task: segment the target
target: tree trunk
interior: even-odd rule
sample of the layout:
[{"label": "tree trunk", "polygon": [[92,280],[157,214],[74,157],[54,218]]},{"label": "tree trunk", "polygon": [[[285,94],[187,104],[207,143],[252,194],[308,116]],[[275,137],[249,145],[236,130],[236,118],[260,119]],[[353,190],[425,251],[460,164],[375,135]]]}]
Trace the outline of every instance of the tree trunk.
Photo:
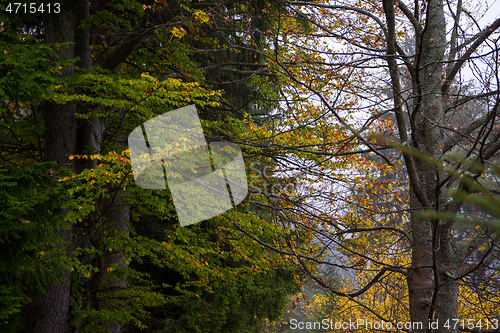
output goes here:
[{"label": "tree trunk", "polygon": [[[48,283],[46,295],[38,294],[32,296],[33,301],[24,308],[24,314],[29,332],[34,333],[69,333],[69,311],[71,272],[65,269],[64,273],[64,281],[60,283]],[[70,163],[69,156],[75,153],[76,145],[76,103],[72,102],[64,104],[48,103],[46,105],[44,122],[46,130],[44,137],[44,161],[57,161],[57,168]],[[73,29],[71,20],[65,15],[60,15],[47,22],[45,29],[46,42],[50,44],[73,41]],[[67,243],[67,256],[72,257],[72,234],[71,225],[68,229],[58,231],[61,239]],[[65,59],[74,59],[74,49],[71,45],[60,55]],[[66,68],[61,70],[64,77],[74,75],[74,68]],[[68,165],[73,169],[73,164]]]},{"label": "tree trunk", "polygon": [[[117,228],[118,232],[124,233],[128,233],[129,211],[127,206],[119,207],[114,202],[114,206],[109,208],[104,215],[107,220],[113,227]],[[121,252],[115,252],[107,256],[106,265],[113,267],[116,263],[123,267],[127,265],[124,261],[124,254]],[[122,325],[117,322],[111,322],[107,327],[111,333],[121,333],[122,329]],[[126,287],[126,280],[112,280],[113,287],[122,288]],[[121,190],[119,196],[124,193]],[[118,202],[121,200],[118,198]],[[115,293],[112,290],[111,293]]]},{"label": "tree trunk", "polygon": [[[412,270],[408,278],[411,320],[415,322],[422,322],[423,331],[429,330],[428,321],[439,321],[438,329],[433,332],[454,332],[452,328],[448,329],[443,326],[447,319],[457,318],[458,304],[458,288],[453,279],[453,261],[451,243],[451,223],[437,220],[431,220],[419,217],[419,210],[426,208],[440,210],[442,203],[442,195],[439,187],[440,171],[434,167],[420,161],[416,161],[416,170],[419,180],[420,186],[424,193],[427,207],[415,197],[412,189],[410,205],[412,210],[411,218],[413,242],[412,263]],[[442,128],[444,124],[443,97],[441,87],[444,74],[443,64],[446,42],[446,26],[444,16],[442,0],[430,0],[427,5],[426,24],[421,37],[416,39],[420,45],[416,45],[418,55],[416,72],[417,90],[414,95],[421,98],[416,115],[415,122],[416,126],[414,136],[417,149],[439,160],[443,153],[443,135]]]},{"label": "tree trunk", "polygon": [[[429,313],[431,306],[433,283],[432,258],[432,245],[431,222],[425,219],[419,219],[415,214],[411,214],[410,220],[412,233],[412,240],[411,269],[407,278],[407,282],[409,291],[409,296],[410,318],[413,323],[422,323],[422,332],[426,331]],[[410,196],[410,207],[413,209],[422,207],[411,191]]]}]

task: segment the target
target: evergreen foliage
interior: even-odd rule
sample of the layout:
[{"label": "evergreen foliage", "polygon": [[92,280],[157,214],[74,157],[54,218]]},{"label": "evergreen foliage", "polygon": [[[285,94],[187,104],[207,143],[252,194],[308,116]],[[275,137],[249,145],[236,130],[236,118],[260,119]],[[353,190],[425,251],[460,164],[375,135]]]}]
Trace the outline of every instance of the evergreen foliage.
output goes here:
[{"label": "evergreen foliage", "polygon": [[[90,18],[77,22],[75,14],[82,3],[67,5],[64,16],[75,26],[92,32],[89,45],[94,68],[80,68],[81,59],[66,56],[75,50],[74,42],[47,44],[48,26],[63,33],[69,23],[53,15],[38,13],[35,19],[27,19],[25,15],[6,15],[2,6],[0,34],[0,203],[0,331],[28,332],[44,318],[26,316],[23,308],[48,291],[47,286],[62,283],[69,270],[71,278],[67,328],[78,332],[116,332],[117,324],[130,332],[162,331],[167,332],[257,332],[265,321],[277,318],[285,305],[286,295],[296,291],[296,273],[281,257],[235,229],[232,221],[237,221],[256,237],[271,242],[282,242],[278,229],[263,211],[243,206],[194,226],[182,228],[178,223],[169,191],[145,190],[135,184],[124,139],[135,127],[156,116],[185,105],[196,104],[209,140],[238,137],[246,128],[243,111],[269,113],[275,102],[262,97],[272,92],[272,86],[261,72],[252,70],[257,67],[251,40],[243,37],[229,52],[223,38],[238,39],[244,29],[252,26],[250,19],[242,26],[232,26],[225,32],[214,30],[224,12],[236,17],[245,11],[245,4],[219,5],[212,12],[193,8],[180,1],[181,14],[151,32],[150,37],[116,68],[101,68],[102,61],[110,52],[144,16],[162,10],[167,4],[159,2],[143,5],[136,2],[114,1],[104,5],[92,0]],[[70,105],[76,106],[75,121],[78,125],[73,135],[79,143],[82,124],[100,119],[102,132],[95,147],[84,142],[62,159],[68,162],[66,166],[45,161],[48,145],[47,134],[56,135],[49,113],[58,108],[70,116]],[[207,47],[218,50],[205,56],[196,49]],[[71,242],[62,241],[61,231],[70,231]],[[213,74],[224,67],[226,75]]]}]

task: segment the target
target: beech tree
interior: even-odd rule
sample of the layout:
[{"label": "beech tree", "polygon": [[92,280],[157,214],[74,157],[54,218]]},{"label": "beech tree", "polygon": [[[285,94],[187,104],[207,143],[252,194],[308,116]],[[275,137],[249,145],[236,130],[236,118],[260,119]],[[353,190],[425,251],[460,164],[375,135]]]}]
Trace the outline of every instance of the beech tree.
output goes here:
[{"label": "beech tree", "polygon": [[[9,13],[1,7],[1,146],[0,185],[17,191],[2,190],[2,275],[17,272],[19,279],[0,277],[3,306],[0,314],[5,330],[37,332],[120,332],[127,322],[129,331],[145,327],[149,308],[157,322],[150,329],[232,331],[260,324],[254,319],[277,318],[266,297],[281,298],[301,282],[295,267],[334,296],[335,303],[322,296],[316,299],[334,320],[355,316],[373,321],[421,323],[407,330],[430,331],[429,322],[439,321],[438,332],[494,331],[497,319],[499,248],[489,222],[497,214],[499,129],[498,18],[489,23],[478,19],[487,8],[468,8],[461,0],[395,1],[220,1],[147,1],[143,2],[99,1],[60,2],[60,12]],[[224,138],[240,144],[248,162],[250,194],[242,207],[187,229],[178,226],[169,193],[135,187],[125,144],[131,130],[154,116],[193,102],[199,106],[209,140]],[[453,319],[470,319],[475,315],[474,325],[454,325]],[[254,294],[238,292],[245,284]],[[231,310],[229,302],[239,303]]]},{"label": "beech tree", "polygon": [[252,233],[269,241],[275,240],[278,231],[258,209],[243,206],[220,217],[186,228],[178,224],[169,191],[144,190],[135,186],[125,140],[133,129],[151,118],[182,106],[197,104],[209,140],[227,139],[239,135],[245,128],[241,111],[265,113],[271,104],[262,99],[258,87],[273,88],[266,81],[267,74],[247,37],[253,34],[256,20],[265,27],[265,18],[256,19],[254,10],[260,10],[261,4],[250,5],[240,1],[204,2],[67,1],[37,2],[34,14],[29,7],[1,3],[0,53],[1,169],[1,299],[4,304],[0,309],[2,331],[51,332],[121,332],[123,327],[130,332],[147,329],[177,332],[198,330],[209,331],[257,330],[263,320],[277,317],[287,295],[295,289],[296,271],[268,250],[257,245],[243,233],[235,233],[229,218],[237,220]]},{"label": "beech tree", "polygon": [[[413,322],[412,331],[431,331],[428,322],[440,321],[436,332],[496,330],[498,295],[498,245],[487,221],[492,219],[493,210],[474,211],[475,223],[463,223],[477,194],[493,196],[498,193],[497,173],[500,131],[498,116],[499,98],[498,41],[500,18],[480,20],[484,12],[492,13],[493,9],[459,1],[432,0],[412,2],[385,0],[380,2],[364,1],[292,1],[282,2],[295,16],[283,10],[269,36],[271,49],[263,51],[269,64],[278,74],[283,100],[272,119],[260,126],[252,125],[249,137],[265,141],[261,148],[263,153],[279,152],[272,175],[284,182],[293,181],[293,187],[281,187],[269,196],[269,209],[282,224],[303,237],[287,234],[287,247],[280,250],[295,259],[315,282],[345,302],[345,308],[357,307],[359,318],[390,322]],[[452,325],[452,319],[474,318],[474,325]],[[305,247],[298,239],[313,238],[314,247]],[[329,271],[345,273],[329,282]],[[348,319],[337,312],[332,317]],[[487,319],[490,326],[480,327]]]}]

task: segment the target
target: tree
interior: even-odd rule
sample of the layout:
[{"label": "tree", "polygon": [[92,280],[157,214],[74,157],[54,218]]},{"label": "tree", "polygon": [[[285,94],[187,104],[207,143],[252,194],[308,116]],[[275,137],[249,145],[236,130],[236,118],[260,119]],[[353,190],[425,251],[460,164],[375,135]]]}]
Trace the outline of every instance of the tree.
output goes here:
[{"label": "tree", "polygon": [[[254,47],[242,33],[252,29],[253,20],[250,16],[214,36],[212,26],[241,16],[249,5],[233,1],[215,3],[193,2],[111,2],[107,1],[75,2],[66,1],[59,5],[37,2],[37,12],[30,16],[24,9],[9,12],[3,5],[1,14],[2,70],[2,169],[8,171],[1,184],[12,188],[27,187],[26,191],[10,197],[2,189],[2,216],[13,217],[12,208],[26,201],[17,218],[5,227],[2,239],[27,235],[31,241],[16,250],[17,242],[7,243],[1,257],[7,263],[8,253],[15,253],[16,265],[7,269],[2,261],[3,272],[14,270],[22,277],[16,284],[10,279],[1,279],[7,309],[2,312],[2,330],[22,330],[32,332],[120,332],[123,325],[129,324],[129,330],[146,327],[149,311],[154,312],[166,332],[181,329],[229,331],[259,324],[263,319],[278,316],[280,300],[294,288],[294,271],[280,258],[257,246],[242,234],[232,234],[230,218],[241,222],[250,232],[270,242],[277,237],[268,221],[256,215],[257,209],[242,208],[207,223],[183,229],[177,223],[169,192],[139,189],[134,183],[124,139],[131,130],[150,118],[181,106],[196,103],[212,140],[234,136],[245,128],[237,116],[242,104],[250,111],[257,102],[245,100],[236,92],[222,100],[222,91],[213,89],[210,85],[227,84],[226,76],[210,82],[209,70],[232,73],[231,80],[249,83],[240,86],[258,97],[257,86],[265,85],[265,80],[254,75],[264,74],[253,54]],[[199,47],[209,47],[211,52],[222,52],[239,62],[213,65],[214,57],[200,57]],[[40,275],[28,281],[19,271],[26,260],[26,271],[41,270]],[[38,185],[48,186],[37,200],[27,201]],[[238,293],[244,284],[252,288],[253,293]],[[154,276],[151,267],[170,276]],[[26,171],[26,179],[17,175],[17,169]],[[154,231],[143,226],[148,223],[158,226]],[[230,301],[240,305],[230,309]],[[22,303],[22,314],[15,313]],[[34,223],[23,227],[27,219]],[[219,111],[223,104],[226,112]]]},{"label": "tree", "polygon": [[[111,2],[99,0],[61,3],[61,13],[2,13],[1,41],[6,48],[2,57],[2,169],[10,172],[1,182],[13,187],[16,168],[26,165],[30,176],[18,183],[35,189],[42,179],[50,186],[41,201],[32,201],[19,212],[23,217],[12,222],[13,233],[35,235],[40,247],[15,249],[17,243],[7,244],[5,251],[28,257],[32,267],[48,267],[40,251],[53,253],[60,278],[48,273],[30,281],[48,278],[46,289],[21,281],[20,287],[5,278],[7,330],[24,321],[16,312],[22,299],[32,298],[22,309],[29,332],[103,331],[121,332],[121,324],[132,323],[143,329],[148,307],[158,311],[165,329],[238,329],[255,323],[254,318],[274,317],[275,311],[247,311],[256,303],[268,306],[270,302],[242,293],[232,298],[240,280],[251,284],[263,297],[281,297],[292,290],[289,277],[297,266],[316,283],[361,315],[393,323],[410,318],[416,331],[429,331],[428,322],[440,320],[438,331],[458,331],[449,320],[477,314],[477,318],[494,324],[498,289],[498,246],[488,224],[476,229],[460,223],[472,202],[486,211],[475,214],[489,220],[497,188],[493,172],[500,147],[498,124],[498,19],[483,28],[475,12],[464,4],[439,0],[415,1],[412,5],[393,0],[330,3],[305,1],[249,2]],[[133,182],[124,138],[139,124],[159,114],[192,103],[199,105],[210,140],[228,137],[242,146],[245,154],[261,164],[252,165],[252,193],[245,206],[195,227],[179,228],[168,192],[140,190]],[[14,216],[10,210],[35,192],[30,189],[10,196],[3,190],[5,216]],[[282,287],[276,294],[262,279],[284,272],[278,280]],[[42,223],[44,203],[55,209],[49,224]],[[227,320],[244,309],[247,316],[234,324]],[[168,278],[147,275],[153,265]],[[225,287],[227,294],[212,294],[213,287]],[[231,311],[227,305],[230,300],[242,305]],[[469,69],[473,73],[469,83],[463,77]],[[23,228],[23,218],[37,223]],[[161,315],[164,309],[179,311],[172,315]],[[143,227],[152,221],[155,231]],[[459,329],[477,332],[477,326]],[[26,64],[38,64],[31,71]],[[247,92],[252,98],[238,98]],[[58,242],[50,242],[57,232]],[[210,327],[202,325],[210,317]]]},{"label": "tree", "polygon": [[[284,252],[293,257],[316,282],[337,296],[343,297],[371,313],[375,319],[396,323],[394,314],[374,305],[380,301],[367,296],[376,288],[383,288],[403,305],[398,316],[423,325],[414,331],[428,331],[428,321],[439,321],[442,325],[435,331],[456,332],[459,327],[443,326],[452,319],[475,313],[478,319],[499,320],[491,307],[496,302],[498,273],[491,268],[498,262],[497,242],[488,228],[475,229],[469,225],[466,238],[458,222],[464,211],[464,196],[451,198],[448,190],[455,189],[471,195],[481,189],[492,195],[498,192],[497,184],[485,182],[481,176],[484,170],[498,162],[499,139],[498,122],[498,37],[500,18],[487,24],[477,22],[478,14],[465,3],[435,0],[412,2],[384,0],[380,3],[343,1],[334,3],[290,1],[281,4],[309,23],[306,29],[284,11],[270,39],[273,46],[266,58],[282,81],[284,101],[277,112],[281,119],[254,128],[254,135],[269,138],[261,150],[281,152],[275,170],[285,182],[293,177],[300,188],[291,194],[283,190],[277,195],[279,203],[269,208],[284,225],[314,240],[315,247],[304,248],[291,237]],[[356,277],[356,283],[339,288],[324,282],[325,271],[312,272],[318,264],[349,271]],[[472,289],[473,276],[479,273],[481,267],[488,277]],[[466,302],[462,297],[464,288],[478,301]],[[429,211],[452,214],[453,218],[430,215]],[[403,172],[398,178],[378,178],[396,172]],[[489,299],[479,295],[483,287],[490,295]],[[476,327],[460,327],[461,330],[476,331]],[[366,158],[367,152],[379,159]]]}]

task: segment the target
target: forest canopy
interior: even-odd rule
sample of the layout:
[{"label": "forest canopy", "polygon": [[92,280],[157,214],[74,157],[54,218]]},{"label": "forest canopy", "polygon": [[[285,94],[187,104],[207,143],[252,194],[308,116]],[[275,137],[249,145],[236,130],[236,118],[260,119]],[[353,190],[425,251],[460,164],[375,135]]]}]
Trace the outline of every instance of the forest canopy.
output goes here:
[{"label": "forest canopy", "polygon": [[[34,1],[29,3],[0,3],[0,331],[5,332],[278,332],[293,330],[292,321],[346,322],[357,320],[383,323],[389,332],[496,332],[499,328],[499,202],[500,98],[499,49],[500,15],[485,2],[450,0],[222,1],[124,1],[120,0]],[[222,214],[184,228],[180,223],[171,189],[148,189],[138,186],[132,169],[128,135],[149,120],[187,105],[195,105],[207,143],[226,142],[240,146],[247,176],[248,194],[242,203]],[[374,329],[361,324],[356,332],[370,332]],[[398,327],[398,323],[411,323],[410,327]]]}]

